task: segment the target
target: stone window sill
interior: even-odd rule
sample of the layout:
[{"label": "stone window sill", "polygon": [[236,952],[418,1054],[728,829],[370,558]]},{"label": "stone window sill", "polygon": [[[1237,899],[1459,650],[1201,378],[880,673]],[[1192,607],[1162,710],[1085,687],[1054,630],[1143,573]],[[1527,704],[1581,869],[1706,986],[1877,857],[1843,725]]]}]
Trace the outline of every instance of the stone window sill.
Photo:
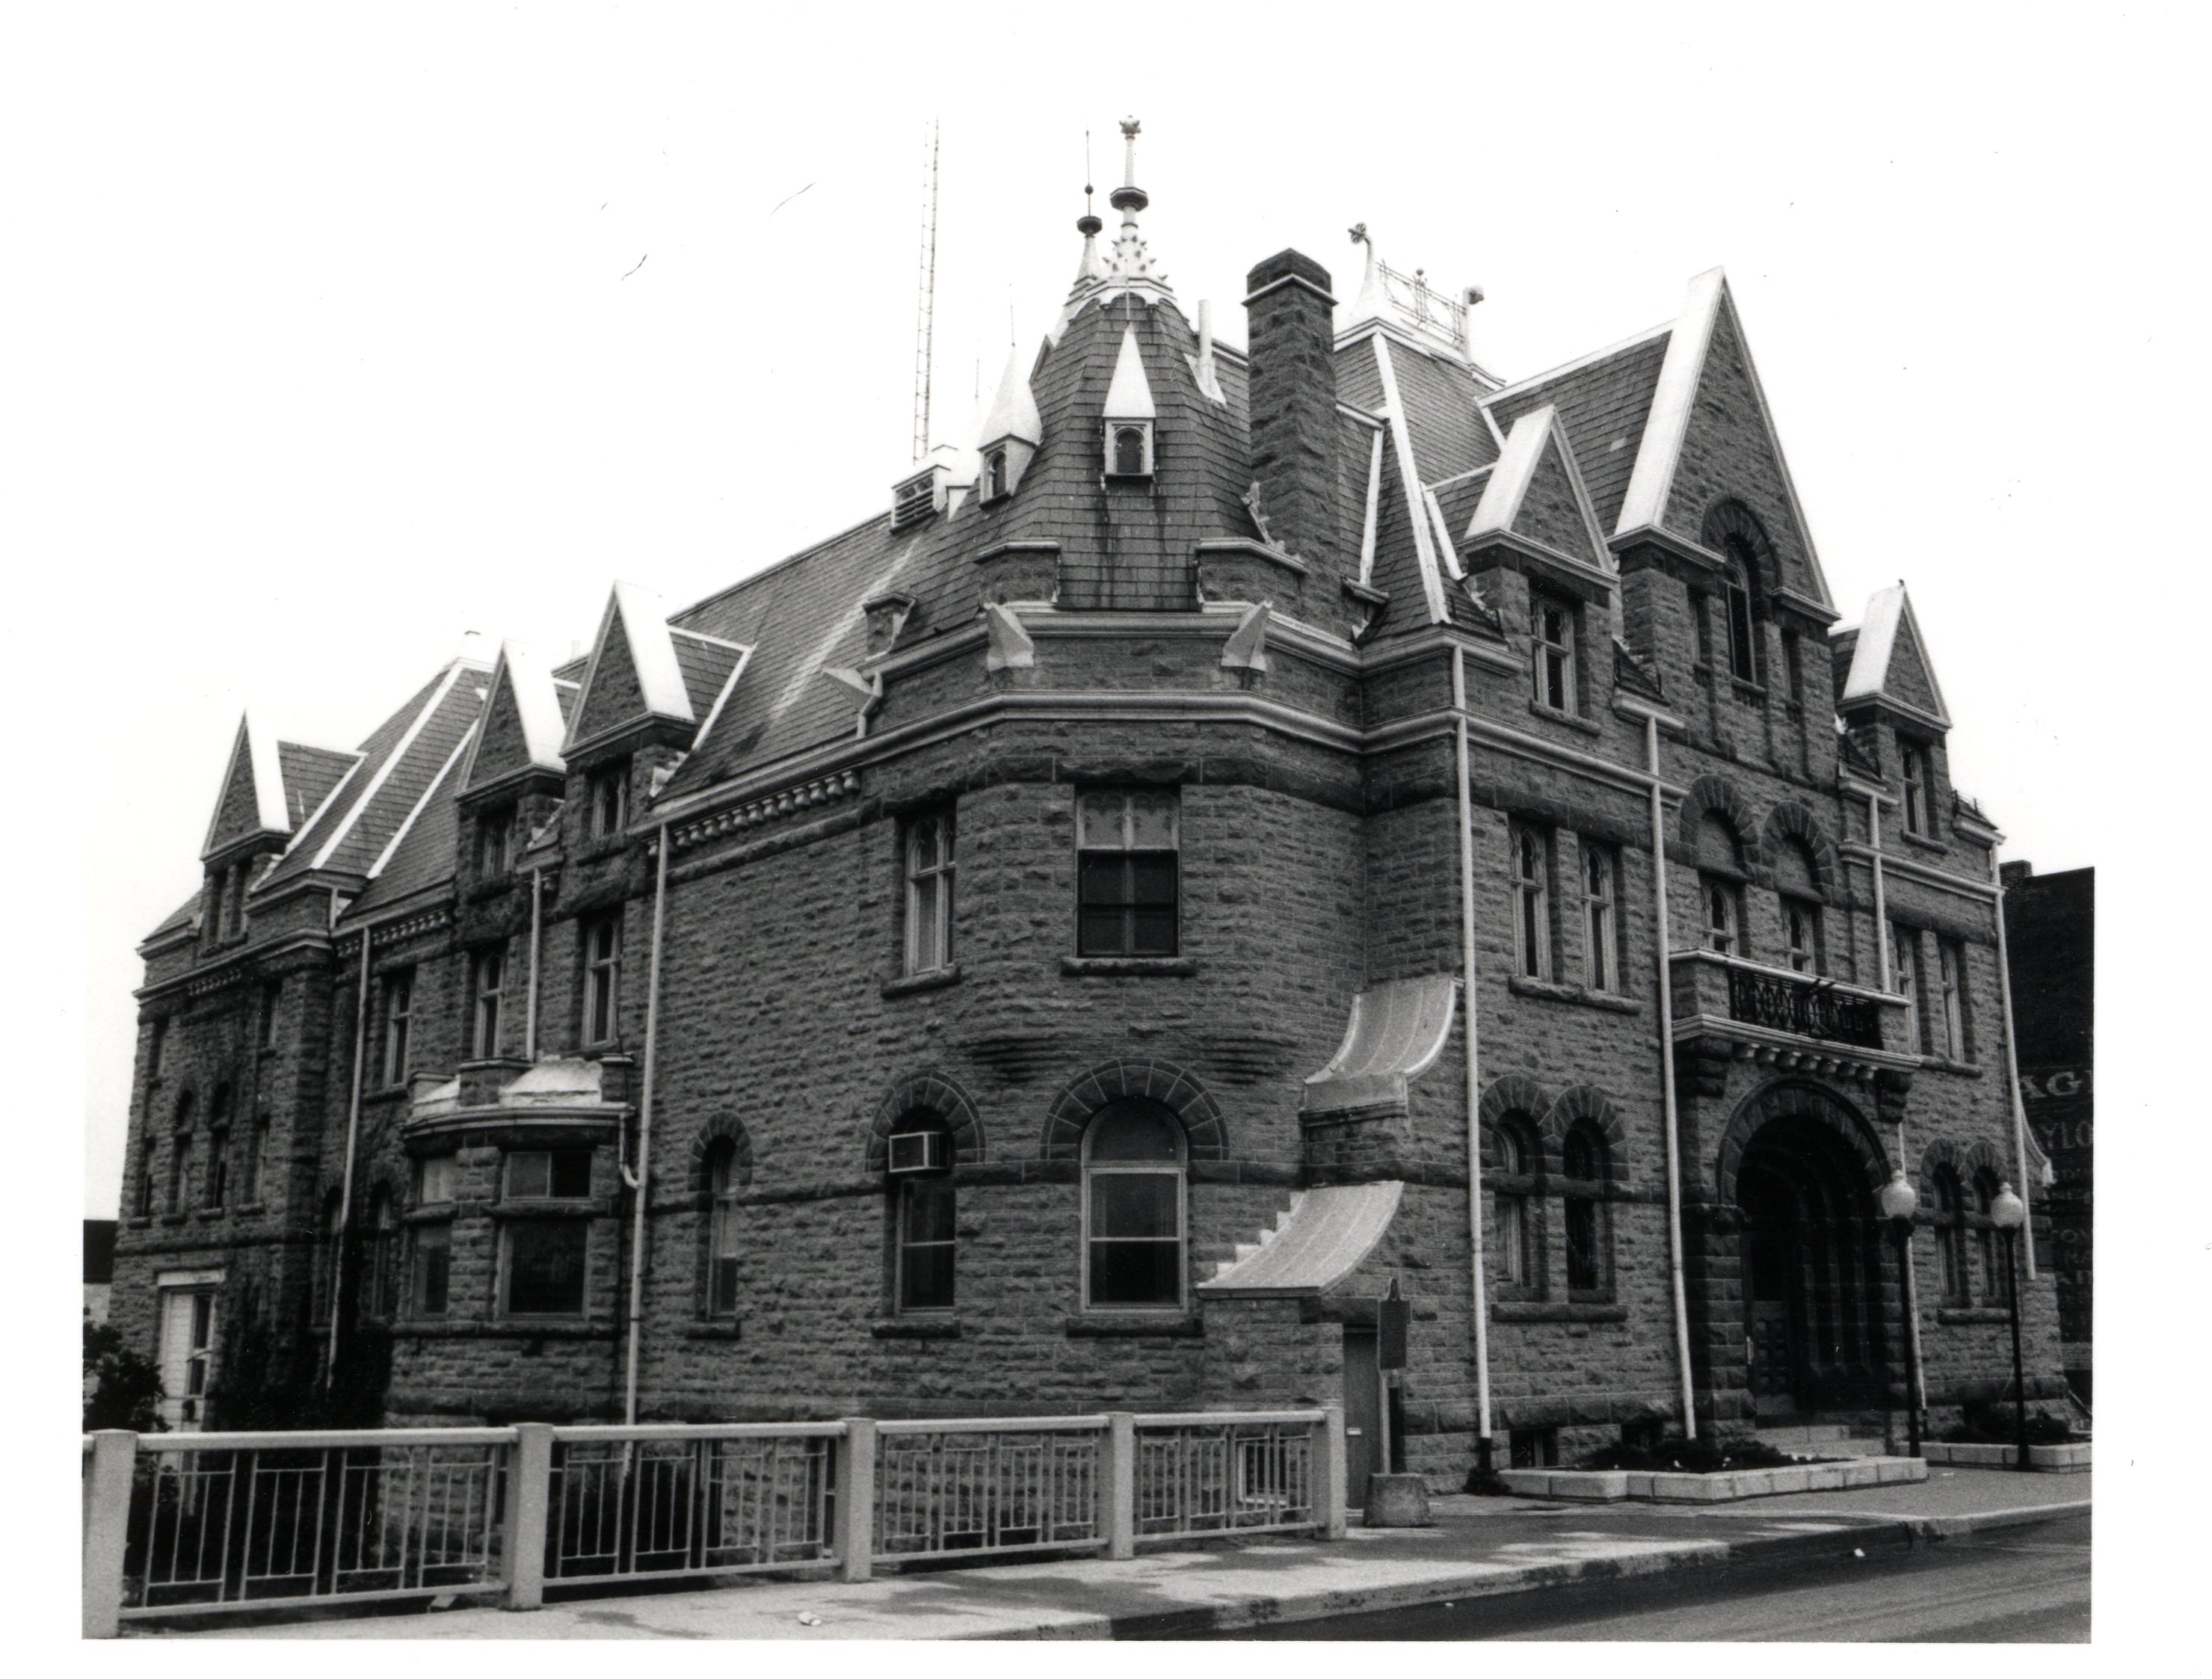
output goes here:
[{"label": "stone window sill", "polygon": [[1938,1323],[1944,1325],[1985,1324],[2002,1324],[2010,1323],[2009,1310],[2002,1306],[1978,1305],[1974,1306],[1947,1306],[1939,1308],[1936,1315]]},{"label": "stone window sill", "polygon": [[586,1201],[520,1201],[494,1205],[489,1211],[492,1218],[501,1220],[586,1220],[609,1215],[613,1208],[600,1198]]},{"label": "stone window sill", "polygon": [[1164,1311],[1156,1315],[1139,1313],[1103,1313],[1068,1317],[1064,1330],[1069,1338],[1120,1338],[1152,1337],[1197,1338],[1204,1335],[1202,1318],[1194,1315]]},{"label": "stone window sill", "polygon": [[1768,696],[1768,690],[1759,683],[1732,676],[1729,682],[1736,697],[1747,703],[1764,704]]},{"label": "stone window sill", "polygon": [[957,983],[962,976],[962,970],[957,962],[941,968],[897,977],[884,982],[880,988],[880,996],[888,999],[943,989]]},{"label": "stone window sill", "polygon": [[742,1338],[742,1323],[735,1321],[720,1320],[696,1323],[684,1327],[681,1332],[682,1338],[690,1341],[736,1341]]},{"label": "stone window sill", "polygon": [[1983,1076],[1983,1069],[1978,1063],[1958,1061],[1939,1055],[1923,1055],[1921,1065],[1924,1069],[1940,1071],[1967,1077],[1978,1078]]},{"label": "stone window sill", "polygon": [[444,1202],[421,1208],[411,1209],[401,1214],[400,1222],[407,1226],[447,1224],[452,1223],[457,1215],[457,1203]]},{"label": "stone window sill", "polygon": [[1096,957],[1062,956],[1060,968],[1063,975],[1082,976],[1194,976],[1199,970],[1195,959],[1186,957]]},{"label": "stone window sill", "polygon": [[963,1327],[956,1318],[909,1317],[878,1321],[872,1326],[871,1335],[878,1340],[957,1340],[963,1335]]},{"label": "stone window sill", "polygon": [[1601,1302],[1527,1300],[1516,1301],[1498,1300],[1492,1304],[1492,1322],[1626,1323],[1627,1308],[1619,1302]]},{"label": "stone window sill", "polygon": [[1948,855],[1948,848],[1942,841],[1932,836],[1905,829],[1898,836],[1906,844],[1930,855],[1940,856]]},{"label": "stone window sill", "polygon": [[1522,975],[1509,976],[1508,989],[1512,994],[1586,1006],[1610,1012],[1628,1014],[1640,1013],[1642,1006],[1633,1000],[1606,993],[1595,992],[1577,984],[1528,978]]},{"label": "stone window sill", "polygon": [[1528,710],[1533,715],[1569,727],[1594,737],[1601,737],[1603,732],[1601,725],[1573,712],[1559,709],[1532,698],[1528,703]]},{"label": "stone window sill", "polygon": [[186,1223],[190,1215],[183,1211],[160,1214],[159,1223],[165,1226],[180,1226]]},{"label": "stone window sill", "polygon": [[231,1209],[226,1207],[205,1207],[195,1210],[193,1216],[198,1220],[219,1220],[228,1216]]},{"label": "stone window sill", "polygon": [[443,1318],[426,1315],[404,1318],[391,1326],[395,1336],[515,1340],[612,1340],[618,1332],[612,1323],[594,1323],[574,1318],[520,1319]]},{"label": "stone window sill", "polygon": [[125,1229],[141,1230],[149,1228],[155,1223],[152,1215],[134,1215],[123,1220]]}]

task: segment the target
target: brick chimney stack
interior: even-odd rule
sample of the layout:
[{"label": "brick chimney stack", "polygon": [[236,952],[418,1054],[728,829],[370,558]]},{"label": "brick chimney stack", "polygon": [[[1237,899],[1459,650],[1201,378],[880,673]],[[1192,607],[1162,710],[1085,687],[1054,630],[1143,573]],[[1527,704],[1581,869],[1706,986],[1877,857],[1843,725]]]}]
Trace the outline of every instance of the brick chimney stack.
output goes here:
[{"label": "brick chimney stack", "polygon": [[1337,425],[1332,298],[1328,271],[1301,252],[1288,248],[1255,265],[1248,275],[1249,397],[1251,456],[1258,507],[1273,545],[1330,570],[1341,572],[1334,453]]}]

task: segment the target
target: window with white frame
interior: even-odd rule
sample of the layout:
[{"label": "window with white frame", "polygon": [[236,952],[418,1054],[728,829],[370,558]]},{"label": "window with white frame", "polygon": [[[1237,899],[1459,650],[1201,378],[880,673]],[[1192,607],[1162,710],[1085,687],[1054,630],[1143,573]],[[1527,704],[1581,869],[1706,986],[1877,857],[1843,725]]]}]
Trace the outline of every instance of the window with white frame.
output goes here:
[{"label": "window with white frame", "polygon": [[619,1034],[619,995],[623,932],[622,913],[617,909],[588,919],[583,925],[585,965],[583,1008],[584,1042],[592,1045],[613,1042]]},{"label": "window with white frame", "polygon": [[1009,490],[1007,455],[1004,447],[992,450],[987,459],[985,468],[984,501],[993,501],[1006,496]]},{"label": "window with white frame", "polygon": [[2003,1240],[1991,1216],[1999,1184],[1995,1173],[1985,1167],[1976,1173],[1973,1184],[1973,1210],[1969,1221],[1973,1230],[1979,1262],[1980,1299],[1983,1305],[2002,1306],[2008,1304],[2008,1279],[2004,1261]]},{"label": "window with white frame", "polygon": [[951,1311],[956,1302],[957,1192],[949,1171],[950,1148],[942,1120],[933,1115],[913,1115],[899,1122],[899,1132],[934,1131],[942,1138],[938,1154],[949,1166],[934,1171],[897,1174],[892,1180],[895,1204],[895,1297],[901,1313]]},{"label": "window with white frame", "polygon": [[[434,1222],[414,1225],[411,1241],[410,1311],[419,1315],[434,1317],[447,1314],[450,1296],[453,1232],[449,1223]],[[450,1208],[454,1201],[458,1178],[457,1157],[449,1154],[426,1157],[416,1162],[414,1203],[417,1209],[433,1211]]]},{"label": "window with white frame", "polygon": [[1492,1197],[1493,1226],[1488,1244],[1493,1279],[1511,1289],[1534,1291],[1540,1281],[1533,1212],[1538,1185],[1534,1128],[1523,1115],[1509,1115],[1490,1128],[1491,1166],[1488,1185]]},{"label": "window with white frame", "polygon": [[955,827],[952,810],[947,808],[918,814],[907,821],[905,840],[906,907],[904,963],[907,974],[927,973],[951,965],[952,903],[955,863]]},{"label": "window with white frame", "polygon": [[1176,789],[1086,790],[1078,795],[1078,955],[1085,957],[1173,957],[1179,951],[1179,801]]},{"label": "window with white frame", "polygon": [[[509,1317],[574,1317],[585,1311],[589,1221],[581,1216],[510,1218],[501,1224],[501,1311]],[[589,1201],[592,1156],[588,1149],[513,1151],[505,1159],[504,1197],[509,1205]]]},{"label": "window with white frame", "polygon": [[1618,855],[1610,848],[1585,838],[1582,843],[1583,897],[1584,944],[1584,982],[1591,991],[1618,992],[1622,989],[1620,970],[1618,917]]},{"label": "window with white frame", "polygon": [[408,1075],[415,970],[411,967],[395,970],[385,976],[384,1037],[381,1080],[386,1086],[402,1084]]},{"label": "window with white frame", "polygon": [[1791,970],[1808,975],[1820,970],[1820,912],[1819,903],[1808,899],[1784,897],[1782,901],[1786,963]]},{"label": "window with white frame", "polygon": [[1733,881],[1706,876],[1700,884],[1707,947],[1719,953],[1732,955],[1741,954],[1741,907],[1740,890]]},{"label": "window with white frame", "polygon": [[1549,836],[1534,827],[1515,824],[1509,831],[1512,870],[1516,973],[1536,980],[1548,977],[1551,970],[1551,937],[1549,897],[1551,861]]},{"label": "window with white frame", "polygon": [[1967,1259],[1966,1213],[1960,1183],[1955,1173],[1948,1166],[1940,1166],[1932,1173],[1935,1228],[1942,1303],[1963,1306],[1970,1302],[1971,1292]]},{"label": "window with white frame", "polygon": [[1119,478],[1138,478],[1150,475],[1153,471],[1152,424],[1145,422],[1125,422],[1110,425],[1109,442],[1109,476]]},{"label": "window with white frame", "polygon": [[1971,1049],[1963,946],[1957,940],[1943,938],[1937,940],[1942,1054],[1954,1062],[1964,1062],[1971,1060]]},{"label": "window with white frame", "polygon": [[1091,1120],[1083,1142],[1085,1269],[1084,1304],[1093,1309],[1176,1308],[1182,1305],[1185,1265],[1185,1145],[1181,1122],[1162,1104],[1138,1098],[1110,1103]]},{"label": "window with white frame", "polygon": [[1913,1054],[1924,1054],[1926,1039],[1921,1012],[1918,982],[1918,934],[1914,928],[1892,922],[1889,930],[1893,993],[1905,999],[1906,1048]]},{"label": "window with white frame", "polygon": [[1571,713],[1576,711],[1576,610],[1568,604],[1538,594],[1531,599],[1531,631],[1533,656],[1534,697],[1538,704],[1554,710]]},{"label": "window with white frame", "polygon": [[471,1017],[470,1043],[472,1057],[481,1060],[498,1055],[501,1040],[503,990],[506,950],[502,944],[476,952],[471,963]]}]

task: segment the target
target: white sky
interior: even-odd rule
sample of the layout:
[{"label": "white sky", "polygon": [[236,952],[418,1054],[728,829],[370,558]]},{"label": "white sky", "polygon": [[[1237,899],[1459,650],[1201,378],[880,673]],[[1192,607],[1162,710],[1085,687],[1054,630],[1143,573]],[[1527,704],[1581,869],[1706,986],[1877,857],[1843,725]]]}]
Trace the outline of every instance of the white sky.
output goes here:
[{"label": "white sky", "polygon": [[963,433],[978,370],[988,398],[1016,323],[1026,352],[1060,303],[1077,257],[1086,125],[1101,192],[1120,177],[1116,117],[1139,113],[1151,245],[1188,307],[1211,296],[1224,336],[1239,337],[1244,271],[1287,243],[1357,278],[1346,227],[1364,220],[1393,264],[1487,289],[1477,318],[1490,365],[1519,377],[1672,318],[1692,273],[1726,265],[1840,607],[1905,576],[1955,715],[1954,775],[2044,871],[2098,861],[2112,742],[2085,723],[2111,667],[2081,654],[2120,555],[2165,561],[2183,524],[2166,489],[2189,481],[2166,391],[2176,358],[2202,354],[2180,33],[2170,15],[2062,34],[2057,12],[1858,8],[1834,31],[1777,30],[1778,10],[1390,10],[1364,33],[1336,15],[1246,7],[1090,9],[1035,28],[1026,9],[827,11],[812,25],[611,7],[18,14],[11,393],[21,405],[18,553],[59,595],[34,636],[67,638],[63,787],[82,849],[86,1213],[113,1213],[129,1083],[137,940],[194,887],[198,842],[242,706],[289,739],[350,746],[475,630],[566,648],[590,635],[613,575],[690,599],[878,508],[908,455],[921,119],[944,119],[936,362],[940,435]]}]

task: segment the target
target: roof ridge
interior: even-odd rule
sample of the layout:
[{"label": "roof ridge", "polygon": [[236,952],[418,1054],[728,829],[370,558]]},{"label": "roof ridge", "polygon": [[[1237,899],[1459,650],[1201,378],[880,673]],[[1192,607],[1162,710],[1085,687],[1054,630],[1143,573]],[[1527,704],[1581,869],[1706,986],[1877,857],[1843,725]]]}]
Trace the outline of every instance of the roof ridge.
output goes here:
[{"label": "roof ridge", "polygon": [[1612,357],[1641,347],[1673,331],[1675,323],[1670,320],[1596,350],[1478,396],[1478,406],[1486,408],[1549,382],[1598,364]]},{"label": "roof ridge", "polygon": [[433,691],[382,762],[349,810],[307,864],[310,868],[321,868],[354,828],[386,781],[449,695],[464,669],[474,667],[458,657],[449,661],[440,678],[434,679]]}]

